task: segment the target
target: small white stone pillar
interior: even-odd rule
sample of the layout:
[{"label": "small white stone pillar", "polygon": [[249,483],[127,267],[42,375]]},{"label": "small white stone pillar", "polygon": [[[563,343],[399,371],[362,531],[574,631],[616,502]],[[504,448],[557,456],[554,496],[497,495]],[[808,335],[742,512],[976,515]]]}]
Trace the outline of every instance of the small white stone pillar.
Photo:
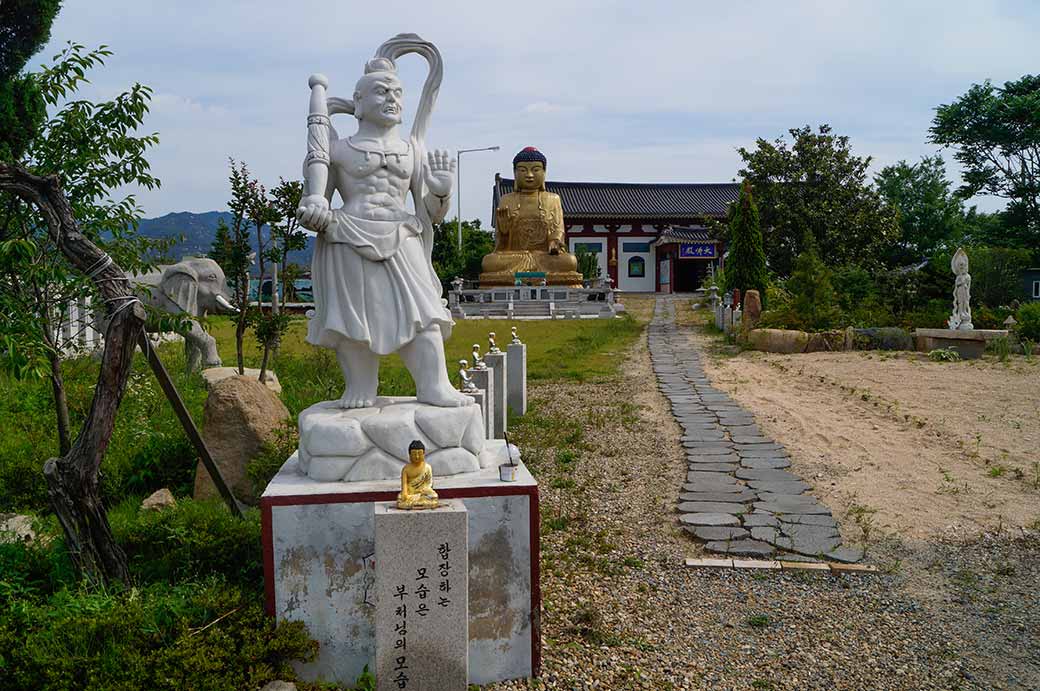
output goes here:
[{"label": "small white stone pillar", "polygon": [[376,675],[378,691],[413,689],[420,691],[459,691],[467,688],[469,634],[468,603],[468,523],[466,507],[460,500],[449,500],[432,510],[399,510],[393,502],[374,503],[376,606]]},{"label": "small white stone pillar", "polygon": [[527,364],[526,343],[512,343],[507,346],[507,404],[509,411],[516,415],[525,415],[527,407]]},{"label": "small white stone pillar", "polygon": [[493,409],[494,417],[492,438],[503,439],[507,430],[507,398],[508,362],[507,351],[496,353],[487,352],[484,357],[485,363],[492,372],[493,383],[493,391],[495,398]]},{"label": "small white stone pillar", "polygon": [[495,397],[493,373],[491,369],[475,369],[471,368],[468,371],[476,387],[484,392],[484,405],[486,438],[491,439],[495,438],[494,433]]}]

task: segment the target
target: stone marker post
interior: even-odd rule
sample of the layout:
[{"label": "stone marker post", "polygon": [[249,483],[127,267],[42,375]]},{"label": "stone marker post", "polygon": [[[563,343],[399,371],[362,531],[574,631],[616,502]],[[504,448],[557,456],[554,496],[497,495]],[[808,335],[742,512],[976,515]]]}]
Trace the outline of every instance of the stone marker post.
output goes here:
[{"label": "stone marker post", "polygon": [[507,428],[507,399],[508,361],[507,352],[500,352],[496,353],[488,352],[484,357],[484,361],[493,374],[493,391],[495,398],[493,409],[494,415],[493,433],[492,438],[503,439]]},{"label": "stone marker post", "polygon": [[479,389],[484,392],[484,405],[486,437],[490,440],[494,438],[495,405],[496,401],[495,396],[493,371],[490,369],[479,369],[471,368],[468,371],[475,386]]},{"label": "stone marker post", "polygon": [[440,508],[425,510],[400,510],[392,502],[374,503],[376,606],[376,675],[378,691],[461,691],[468,687],[468,525],[467,512],[462,500],[442,501]]},{"label": "stone marker post", "polygon": [[526,344],[522,343],[510,343],[507,348],[507,408],[516,415],[525,415],[527,407],[527,389],[526,385],[527,369]]}]

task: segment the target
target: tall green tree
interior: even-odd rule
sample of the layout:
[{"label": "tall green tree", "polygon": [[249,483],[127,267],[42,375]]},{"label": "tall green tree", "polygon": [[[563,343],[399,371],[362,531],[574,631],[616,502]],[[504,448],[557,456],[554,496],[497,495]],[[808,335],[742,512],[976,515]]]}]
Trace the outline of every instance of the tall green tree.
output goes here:
[{"label": "tall green tree", "polygon": [[[35,175],[57,177],[81,232],[126,271],[143,272],[151,268],[147,257],[164,244],[138,236],[135,230],[142,213],[133,194],[123,194],[128,185],[156,189],[160,181],[152,175],[145,153],[159,141],[156,134],[137,134],[150,105],[151,89],[138,83],[109,101],[71,100],[92,70],[101,66],[112,53],[103,46],[91,51],[78,44],[69,44],[52,63],[31,76],[51,114],[29,143],[17,164]],[[16,374],[46,374],[52,386],[60,451],[63,456],[70,448],[70,416],[62,373],[62,360],[69,344],[63,337],[64,308],[70,303],[98,297],[90,279],[72,265],[47,236],[47,225],[37,209],[9,194],[0,197],[0,312],[4,314],[0,364]]]},{"label": "tall green tree", "polygon": [[966,198],[980,193],[1008,199],[1007,230],[1003,244],[1035,249],[1040,246],[1040,75],[1026,75],[1015,81],[1005,82],[1002,87],[995,86],[989,81],[971,86],[967,92],[952,103],[939,105],[930,130],[930,142],[955,148],[954,158],[962,165],[964,184],[960,191]]},{"label": "tall green tree", "polygon": [[789,130],[791,144],[782,137],[772,142],[759,138],[754,149],[737,149],[745,165],[738,173],[751,184],[760,213],[765,252],[770,270],[781,276],[787,276],[793,270],[795,259],[805,248],[804,239],[811,236],[821,257],[830,264],[858,263],[872,265],[881,263],[887,249],[897,239],[899,231],[896,212],[870,183],[867,175],[872,158],[856,156],[852,151],[849,138],[833,134],[829,125],[821,125],[815,133],[809,126]]},{"label": "tall green tree", "polygon": [[236,362],[240,375],[244,373],[244,337],[248,323],[248,314],[250,291],[250,271],[255,257],[250,240],[250,220],[248,214],[254,187],[251,174],[246,164],[229,158],[229,180],[231,195],[228,205],[231,216],[230,224],[220,221],[209,256],[220,265],[232,287],[233,303],[238,310],[236,321]]},{"label": "tall green tree", "polygon": [[835,294],[831,280],[831,271],[820,258],[816,251],[815,244],[810,238],[806,238],[803,243],[806,249],[799,254],[795,261],[794,270],[785,285],[791,295],[790,314],[789,321],[798,328],[808,331],[823,330],[834,326],[840,315],[837,307]]},{"label": "tall green tree", "polygon": [[274,210],[279,219],[271,224],[271,260],[278,265],[281,284],[281,294],[284,300],[288,300],[290,293],[295,291],[291,288],[294,277],[290,276],[289,257],[291,252],[303,250],[307,245],[307,234],[299,224],[296,217],[296,212],[302,195],[303,183],[297,180],[286,180],[280,177],[278,185],[271,190],[270,195]]},{"label": "tall green tree", "polygon": [[729,222],[729,251],[724,273],[726,290],[738,289],[744,292],[751,289],[758,290],[764,306],[768,277],[759,214],[750,183],[746,181],[742,185],[738,202],[731,207]]},{"label": "tall green tree", "polygon": [[47,103],[34,74],[22,74],[25,64],[49,41],[51,25],[60,8],[60,0],[5,0],[0,6],[0,161],[18,162],[46,120]]},{"label": "tall green tree", "polygon": [[433,265],[445,291],[449,290],[451,281],[458,277],[468,281],[476,281],[479,277],[483,257],[494,250],[494,240],[492,234],[482,229],[480,219],[469,221],[462,221],[462,249],[458,250],[457,235],[457,225],[455,220],[446,221],[436,225],[432,258]]},{"label": "tall green tree", "polygon": [[903,265],[922,260],[938,251],[948,250],[962,241],[966,230],[965,214],[962,197],[952,190],[952,182],[947,179],[944,161],[940,155],[922,157],[919,163],[913,164],[903,161],[883,168],[875,177],[877,188],[885,200],[899,211],[900,237],[892,246],[889,259],[892,265]]}]

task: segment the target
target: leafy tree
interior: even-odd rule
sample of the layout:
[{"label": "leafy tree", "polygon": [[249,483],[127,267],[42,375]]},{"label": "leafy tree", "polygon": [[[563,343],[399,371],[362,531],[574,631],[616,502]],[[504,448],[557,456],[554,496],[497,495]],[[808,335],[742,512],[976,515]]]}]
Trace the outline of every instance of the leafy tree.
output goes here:
[{"label": "leafy tree", "polygon": [[809,331],[823,330],[832,327],[839,317],[839,312],[835,303],[835,295],[831,280],[831,272],[818,255],[813,242],[806,237],[804,245],[808,248],[799,254],[795,261],[794,270],[785,285],[791,296],[789,321],[798,328]]},{"label": "leafy tree", "polygon": [[458,277],[475,282],[479,277],[483,257],[494,250],[493,235],[481,228],[479,219],[462,222],[462,249],[458,250],[457,235],[457,225],[455,220],[447,221],[435,226],[435,234],[432,258],[434,268],[445,290],[449,289],[452,280]]},{"label": "leafy tree", "polygon": [[584,244],[577,244],[575,255],[577,263],[577,271],[581,273],[584,280],[589,281],[600,277],[601,271],[597,254],[588,249]]},{"label": "leafy tree", "polygon": [[232,288],[233,303],[238,310],[236,321],[236,355],[239,374],[244,374],[244,337],[248,322],[248,312],[250,292],[250,271],[254,257],[250,240],[249,219],[247,215],[250,205],[253,179],[245,163],[229,159],[231,196],[228,205],[231,215],[230,225],[220,220],[213,245],[209,254],[222,268]]},{"label": "leafy tree", "polygon": [[868,265],[880,263],[887,249],[897,239],[899,230],[896,213],[870,184],[867,176],[871,158],[854,156],[848,137],[833,135],[829,125],[821,125],[815,134],[809,126],[788,130],[793,141],[790,145],[781,137],[773,142],[758,138],[755,150],[738,149],[745,167],[738,172],[752,186],[761,216],[765,253],[770,270],[781,276],[789,275],[799,254],[807,249],[803,239],[810,236],[816,244],[818,254],[832,264],[857,263]]},{"label": "leafy tree", "polygon": [[730,209],[729,229],[730,245],[725,274],[726,290],[738,289],[744,292],[750,289],[758,290],[764,304],[766,297],[766,290],[768,279],[759,215],[750,184],[746,181],[742,184],[739,200]]},{"label": "leafy tree", "polygon": [[[137,236],[136,229],[141,212],[132,193],[121,197],[114,192],[132,184],[151,189],[159,186],[159,180],[152,176],[144,153],[159,141],[156,134],[137,135],[150,104],[151,90],[137,83],[111,101],[65,100],[75,94],[91,69],[101,66],[111,53],[103,46],[91,51],[71,42],[52,64],[31,77],[52,114],[28,144],[17,164],[39,176],[55,175],[72,206],[72,213],[84,235],[109,255],[125,271],[142,272],[151,268],[146,257],[163,243]],[[47,226],[37,209],[10,195],[2,195],[0,201],[0,313],[4,314],[0,363],[15,374],[48,375],[54,399],[60,449],[63,456],[70,447],[70,416],[62,373],[62,357],[69,343],[62,338],[65,308],[69,303],[98,297],[88,277],[74,268],[47,235]]]},{"label": "leafy tree", "polygon": [[953,103],[938,105],[930,131],[930,142],[949,147],[956,147],[955,159],[962,164],[964,184],[960,191],[966,197],[981,193],[1009,199],[1007,215],[1011,222],[1005,244],[1012,242],[1016,246],[1033,248],[1040,247],[1040,75],[1025,75],[1018,80],[1006,82],[1002,87],[996,87],[989,81],[974,85]]},{"label": "leafy tree", "polygon": [[46,119],[47,104],[33,74],[21,74],[25,64],[49,41],[51,25],[60,7],[60,0],[5,0],[0,6],[0,161],[18,162]]},{"label": "leafy tree", "polygon": [[905,161],[883,168],[875,179],[879,191],[888,204],[899,210],[900,238],[893,246],[889,258],[891,264],[903,265],[918,261],[938,251],[954,248],[961,241],[966,230],[966,223],[962,197],[951,190],[952,183],[946,178],[945,165],[940,155],[922,157],[920,163],[912,164]]},{"label": "leafy tree", "polygon": [[305,249],[307,245],[307,233],[300,227],[295,215],[302,195],[303,182],[294,180],[288,181],[280,177],[279,184],[270,192],[273,208],[279,219],[270,224],[272,250],[269,254],[271,261],[277,264],[279,268],[283,300],[289,301],[290,292],[294,292],[292,281],[299,275],[289,276],[289,256],[291,252]]}]

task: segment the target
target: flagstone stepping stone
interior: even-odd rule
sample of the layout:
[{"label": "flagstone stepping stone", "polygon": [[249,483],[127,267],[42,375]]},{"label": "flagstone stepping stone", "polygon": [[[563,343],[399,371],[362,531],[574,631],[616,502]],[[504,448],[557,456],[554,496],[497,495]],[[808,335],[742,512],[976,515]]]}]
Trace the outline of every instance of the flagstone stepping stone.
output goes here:
[{"label": "flagstone stepping stone", "polygon": [[[680,501],[701,501],[724,502],[749,502],[757,499],[757,493],[744,489],[744,490],[730,493],[720,492],[680,492],[679,497]],[[772,518],[774,522],[777,520]]]},{"label": "flagstone stepping stone", "polygon": [[738,415],[729,412],[718,413],[719,420],[724,424],[731,426],[736,426],[752,424],[755,422],[754,417],[748,414]]},{"label": "flagstone stepping stone", "polygon": [[751,527],[751,537],[756,540],[762,541],[771,544],[775,544],[777,538],[781,535],[776,527],[763,526],[759,527]]},{"label": "flagstone stepping stone", "polygon": [[779,517],[780,522],[784,524],[792,524],[822,526],[837,528],[838,525],[836,519],[829,515],[807,515],[785,514]]},{"label": "flagstone stepping stone", "polygon": [[756,469],[740,468],[736,473],[736,477],[746,480],[754,480],[784,482],[797,481],[801,478],[785,470],[771,469]]},{"label": "flagstone stepping stone", "polygon": [[779,495],[799,495],[811,489],[809,485],[803,481],[799,480],[786,482],[780,482],[764,480],[747,480],[748,485],[764,495],[766,494]]},{"label": "flagstone stepping stone", "polygon": [[755,527],[775,527],[779,526],[779,521],[774,515],[756,511],[743,515],[743,525],[748,528]]},{"label": "flagstone stepping stone", "polygon": [[740,463],[741,459],[734,454],[722,455],[705,455],[691,451],[687,451],[687,459],[688,463],[694,463],[698,464],[709,463],[727,463],[736,465]]},{"label": "flagstone stepping stone", "polygon": [[703,480],[696,477],[704,475],[703,472],[687,472],[686,476],[695,476],[694,480],[688,481],[682,484],[682,490],[686,492],[725,492],[728,494],[734,492],[746,492],[748,488],[737,482],[735,478],[726,475],[726,478],[729,482],[709,480]]},{"label": "flagstone stepping stone", "polygon": [[704,444],[693,442],[683,442],[682,445],[686,449],[688,454],[693,453],[704,455],[729,455],[733,454],[733,449],[723,443]]},{"label": "flagstone stepping stone", "polygon": [[742,539],[744,540],[726,541],[715,541],[707,542],[704,547],[708,551],[723,554],[738,556],[747,556],[762,557],[769,556],[775,553],[775,548],[771,545],[761,541],[750,539]]},{"label": "flagstone stepping stone", "polygon": [[743,457],[748,458],[776,458],[787,459],[791,457],[783,450],[765,448],[759,449],[751,449],[747,447],[735,447],[731,448]]},{"label": "flagstone stepping stone", "polygon": [[[687,470],[701,472],[709,471],[716,472],[733,472],[740,467],[735,463],[690,463]],[[717,457],[708,457],[712,459]]]},{"label": "flagstone stepping stone", "polygon": [[708,471],[689,471],[687,474],[688,482],[723,483],[738,485],[742,486],[733,475],[727,473]]},{"label": "flagstone stepping stone", "polygon": [[[821,526],[788,526],[784,528],[785,534],[777,536],[773,543],[780,548],[812,556],[823,555],[836,549],[841,545],[841,539],[835,529]],[[794,532],[787,533],[788,529]]]},{"label": "flagstone stepping stone", "polygon": [[684,529],[703,541],[722,540],[735,540],[748,537],[749,532],[741,528],[728,526],[722,527],[694,527],[684,526]]},{"label": "flagstone stepping stone", "polygon": [[740,464],[745,468],[752,469],[782,469],[790,467],[790,460],[777,458],[741,458]]},{"label": "flagstone stepping stone", "polygon": [[824,556],[835,561],[846,563],[855,563],[861,561],[864,556],[864,551],[857,548],[840,547],[826,553]]},{"label": "flagstone stepping stone", "polygon": [[764,436],[731,434],[732,438],[735,444],[763,447],[776,444],[772,439]]},{"label": "flagstone stepping stone", "polygon": [[734,435],[749,435],[756,436],[760,435],[760,431],[757,425],[751,424],[747,425],[730,425],[728,428],[730,433]]},{"label": "flagstone stepping stone", "polygon": [[693,513],[680,516],[680,520],[683,524],[693,526],[739,526],[740,521],[736,515],[725,513]]},{"label": "flagstone stepping stone", "polygon": [[699,502],[680,502],[676,509],[681,513],[724,513],[738,515],[745,513],[750,509],[742,503],[730,502]]},{"label": "flagstone stepping stone", "polygon": [[772,441],[768,443],[760,443],[750,444],[742,442],[734,442],[736,448],[743,450],[759,452],[760,451],[771,451],[783,453],[787,450],[780,444]]},{"label": "flagstone stepping stone", "polygon": [[721,441],[725,441],[726,437],[725,432],[720,429],[715,430],[705,430],[697,432],[689,432],[681,437],[680,441],[685,442],[698,442]]},{"label": "flagstone stepping stone", "polygon": [[830,509],[816,501],[813,497],[804,496],[770,495],[764,496],[760,493],[760,501],[754,503],[755,509],[775,514],[819,514],[830,515]]}]

